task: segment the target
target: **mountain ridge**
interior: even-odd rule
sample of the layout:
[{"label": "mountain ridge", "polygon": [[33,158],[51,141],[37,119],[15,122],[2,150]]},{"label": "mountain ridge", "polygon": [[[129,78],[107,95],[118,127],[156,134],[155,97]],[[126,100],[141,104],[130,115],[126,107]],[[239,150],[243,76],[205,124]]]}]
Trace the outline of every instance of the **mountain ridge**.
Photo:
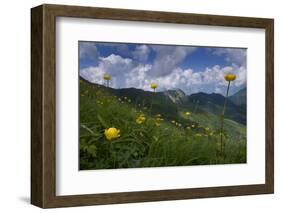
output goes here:
[{"label": "mountain ridge", "polygon": [[[176,116],[180,111],[186,111],[210,113],[217,115],[221,114],[225,99],[223,95],[216,93],[210,93],[210,94],[202,92],[195,93],[190,95],[186,95],[182,90],[178,89],[156,92],[149,91],[145,91],[141,89],[133,88],[124,88],[116,89],[108,87],[98,84],[92,83],[81,77],[79,79],[83,80],[94,87],[102,88],[107,91],[118,97],[123,98],[125,97],[130,99],[134,105],[142,106],[150,109],[152,103],[153,105],[153,109],[157,109],[157,111],[160,111],[168,117],[172,118]],[[241,97],[241,90],[229,97],[227,101],[227,106],[225,114],[226,118],[233,120],[242,124],[246,124],[246,104],[238,104],[234,103],[239,99],[236,97]]]}]

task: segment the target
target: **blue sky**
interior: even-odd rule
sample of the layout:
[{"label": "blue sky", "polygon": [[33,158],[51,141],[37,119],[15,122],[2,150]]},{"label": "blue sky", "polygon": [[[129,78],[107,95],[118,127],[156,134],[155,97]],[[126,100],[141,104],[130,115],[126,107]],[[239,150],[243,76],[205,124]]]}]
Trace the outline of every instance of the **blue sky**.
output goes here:
[{"label": "blue sky", "polygon": [[243,48],[207,47],[186,46],[166,45],[144,44],[112,43],[92,42],[79,41],[79,69],[80,76],[92,82],[100,84],[104,84],[103,76],[106,72],[112,76],[110,86],[114,88],[128,88],[133,87],[151,91],[150,84],[156,82],[158,85],[157,91],[163,91],[169,89],[181,89],[187,94],[199,92],[224,94],[227,84],[224,79],[224,75],[228,73],[233,73],[237,75],[237,79],[232,84],[230,92],[232,94],[246,86],[246,56],[247,50]]}]

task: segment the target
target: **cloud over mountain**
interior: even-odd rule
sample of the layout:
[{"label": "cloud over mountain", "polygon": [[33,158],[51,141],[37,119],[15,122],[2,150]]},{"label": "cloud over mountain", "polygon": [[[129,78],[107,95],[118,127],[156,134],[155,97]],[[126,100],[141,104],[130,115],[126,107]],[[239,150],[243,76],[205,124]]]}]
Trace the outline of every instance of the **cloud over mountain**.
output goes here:
[{"label": "cloud over mountain", "polygon": [[[95,54],[97,64],[93,66],[89,66],[80,68],[80,75],[84,78],[92,82],[102,84],[104,84],[103,75],[108,72],[112,77],[111,86],[115,88],[128,88],[133,87],[151,91],[150,84],[155,82],[160,86],[156,89],[159,91],[178,88],[189,94],[201,91],[207,93],[220,93],[224,94],[227,83],[224,79],[224,75],[230,72],[236,74],[237,78],[233,83],[231,94],[245,86],[246,82],[246,49],[218,48],[211,49],[211,53],[217,57],[222,57],[227,64],[219,64],[211,66],[206,66],[205,69],[199,71],[193,68],[185,67],[183,65],[198,48],[194,47],[171,46],[157,45],[137,45],[133,48],[129,46],[125,47],[124,45],[121,47],[117,45],[110,46],[111,50],[105,49],[100,49],[95,45],[91,47],[84,45],[80,47],[80,57],[89,57],[89,55]],[[99,51],[105,51],[109,54],[102,55]]]}]

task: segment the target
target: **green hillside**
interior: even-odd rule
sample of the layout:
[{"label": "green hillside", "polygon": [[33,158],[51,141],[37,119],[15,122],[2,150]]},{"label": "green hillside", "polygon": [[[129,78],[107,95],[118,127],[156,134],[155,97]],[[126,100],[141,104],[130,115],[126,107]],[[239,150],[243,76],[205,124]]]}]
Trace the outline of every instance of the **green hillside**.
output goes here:
[{"label": "green hillside", "polygon": [[[221,164],[232,163],[246,163],[246,128],[243,122],[232,121],[229,116],[225,121],[225,129],[223,137],[226,142],[226,150],[223,156],[220,152],[220,134],[219,130],[220,114],[221,105],[213,103],[210,111],[204,104],[205,99],[199,100],[190,96],[184,96],[181,91],[174,91],[158,92],[154,93],[132,88],[130,89],[114,89],[90,83],[82,79],[80,81],[80,169],[84,170],[89,169],[103,169],[149,167],[172,166]],[[106,129],[111,127],[118,128],[120,137],[113,140],[108,140],[104,133]],[[231,109],[236,112],[238,108]]]},{"label": "green hillside", "polygon": [[247,94],[247,90],[248,89],[244,88],[242,89],[236,93],[234,95],[230,96],[230,100],[235,104],[244,108],[245,110],[246,108]]},{"label": "green hillside", "polygon": [[[188,105],[191,103],[197,103],[198,105],[198,110],[201,110],[201,112],[206,113],[206,112],[211,113],[217,115],[221,114],[223,106],[225,99],[225,97],[219,94],[211,93],[213,94],[199,93],[195,93],[197,94],[192,94],[189,98],[190,101],[186,104]],[[237,105],[234,103],[229,99],[228,98],[226,111],[225,113],[225,117],[232,120],[242,124],[246,124],[246,108],[242,105]]]}]

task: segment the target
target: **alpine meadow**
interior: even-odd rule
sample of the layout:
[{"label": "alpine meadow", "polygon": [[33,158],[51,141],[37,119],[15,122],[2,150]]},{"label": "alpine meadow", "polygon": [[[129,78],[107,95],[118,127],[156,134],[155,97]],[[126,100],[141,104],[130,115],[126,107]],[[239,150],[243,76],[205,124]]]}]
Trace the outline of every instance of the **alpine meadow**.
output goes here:
[{"label": "alpine meadow", "polygon": [[246,136],[247,112],[247,84],[246,76],[247,68],[246,63],[247,49],[243,48],[215,47],[205,47],[170,45],[96,42],[88,41],[79,41],[79,166],[81,170],[131,168],[209,165],[224,164],[238,164],[247,162],[247,140]]}]

